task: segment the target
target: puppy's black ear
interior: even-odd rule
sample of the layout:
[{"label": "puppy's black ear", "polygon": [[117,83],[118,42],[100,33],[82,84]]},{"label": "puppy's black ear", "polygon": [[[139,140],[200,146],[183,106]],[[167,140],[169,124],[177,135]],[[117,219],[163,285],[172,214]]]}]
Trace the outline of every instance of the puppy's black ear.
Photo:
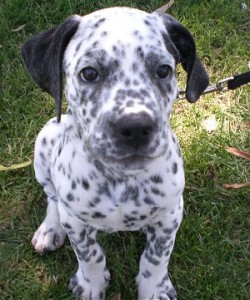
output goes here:
[{"label": "puppy's black ear", "polygon": [[208,76],[200,60],[196,54],[196,49],[194,40],[190,32],[174,18],[168,14],[164,14],[162,17],[168,33],[168,36],[164,35],[167,47],[172,44],[172,51],[177,61],[181,63],[184,69],[187,73],[186,94],[186,99],[191,103],[193,103],[198,100],[198,99],[202,93],[206,88],[208,86],[209,80]]},{"label": "puppy's black ear", "polygon": [[24,43],[21,49],[21,53],[28,71],[33,79],[43,90],[47,92],[55,98],[56,107],[57,121],[60,122],[61,114],[62,97],[63,87],[63,62],[64,52],[68,44],[78,27],[79,21],[76,15],[65,20],[63,24],[34,36]]}]

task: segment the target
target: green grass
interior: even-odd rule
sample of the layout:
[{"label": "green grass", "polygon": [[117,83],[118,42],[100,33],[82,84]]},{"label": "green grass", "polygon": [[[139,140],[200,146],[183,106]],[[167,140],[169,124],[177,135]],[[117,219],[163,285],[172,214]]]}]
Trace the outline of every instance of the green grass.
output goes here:
[{"label": "green grass", "polygon": [[[176,287],[180,300],[249,300],[250,289],[249,208],[250,191],[249,187],[238,189],[223,189],[222,183],[241,183],[249,181],[249,162],[232,156],[224,150],[229,146],[250,151],[250,129],[244,129],[243,122],[250,121],[250,87],[246,87],[222,94],[211,94],[203,97],[194,105],[190,105],[185,100],[176,102],[171,121],[180,140],[185,161],[186,175],[185,206],[185,216],[179,232],[170,265],[170,275]],[[85,14],[99,8],[117,5],[135,6],[150,12],[167,1],[95,1],[57,0],[53,1],[9,0],[2,0],[0,6],[0,164],[9,165],[26,161],[32,159],[35,137],[45,122],[55,114],[53,100],[34,85],[24,69],[19,52],[20,45],[31,35],[59,23],[70,14]],[[75,273],[77,264],[75,256],[68,242],[63,248],[48,256],[41,256],[35,253],[30,244],[31,237],[44,215],[46,206],[45,197],[40,186],[36,183],[32,166],[22,169],[0,173],[0,299],[72,299],[67,287],[69,278]],[[195,37],[199,54],[209,72],[212,82],[234,73],[247,71],[250,54],[250,1],[244,1],[248,6],[248,10],[241,10],[241,1],[213,0],[209,1],[189,0],[177,0],[169,12],[184,23],[191,31]],[[144,245],[144,238],[141,234],[127,232],[109,235],[101,234],[100,238],[106,253],[112,278],[108,291],[108,299],[121,290],[123,300],[136,299],[136,287],[134,281],[138,268],[138,261]],[[214,131],[208,132],[203,124],[212,114],[216,120],[218,125]],[[24,23],[26,28],[18,32],[11,31]],[[184,74],[179,68],[181,85],[184,86]]]}]

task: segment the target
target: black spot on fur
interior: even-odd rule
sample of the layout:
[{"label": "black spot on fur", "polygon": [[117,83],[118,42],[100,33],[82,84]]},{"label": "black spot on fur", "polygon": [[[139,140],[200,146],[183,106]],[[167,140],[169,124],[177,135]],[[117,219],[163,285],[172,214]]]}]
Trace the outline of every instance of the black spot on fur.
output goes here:
[{"label": "black spot on fur", "polygon": [[88,181],[85,179],[82,180],[82,185],[85,190],[88,190],[90,186]]},{"label": "black spot on fur", "polygon": [[141,46],[139,46],[139,48],[138,46],[136,50],[138,55],[142,60],[144,58],[144,54],[143,50]]},{"label": "black spot on fur", "polygon": [[67,229],[72,229],[71,225],[67,223],[63,223],[62,226]]},{"label": "black spot on fur", "polygon": [[45,156],[43,152],[40,152],[39,155],[42,160],[45,160]]},{"label": "black spot on fur", "polygon": [[137,63],[135,61],[132,65],[132,70],[133,72],[137,72],[139,67]]},{"label": "black spot on fur", "polygon": [[178,166],[176,162],[174,162],[172,166],[173,175],[174,174],[176,174],[178,170]]},{"label": "black spot on fur", "polygon": [[154,201],[149,197],[145,197],[144,200],[145,203],[150,205],[154,204]]},{"label": "black spot on fur", "polygon": [[89,201],[89,206],[91,207],[95,207],[101,202],[100,198],[96,197],[93,201]]},{"label": "black spot on fur", "polygon": [[103,261],[104,257],[102,254],[97,258],[96,263],[99,263]]},{"label": "black spot on fur", "polygon": [[75,56],[78,52],[82,44],[82,40],[81,42],[79,42],[75,49],[75,54],[74,54]]},{"label": "black spot on fur", "polygon": [[155,175],[151,177],[150,180],[154,183],[158,184],[159,183],[163,183],[163,179],[158,175]]},{"label": "black spot on fur", "polygon": [[100,212],[96,212],[91,216],[94,218],[106,218],[106,216]]},{"label": "black spot on fur", "polygon": [[68,193],[66,197],[67,197],[67,200],[71,202],[75,200],[75,199],[72,193]]},{"label": "black spot on fur", "polygon": [[58,151],[58,156],[60,156],[62,149],[61,145]]},{"label": "black spot on fur", "polygon": [[102,18],[100,19],[94,24],[94,28],[97,29],[102,23],[106,21],[106,18]]},{"label": "black spot on fur", "polygon": [[76,182],[74,181],[72,181],[71,188],[74,189],[76,188]]},{"label": "black spot on fur", "polygon": [[42,140],[42,146],[46,146],[47,144],[47,139],[44,137]]},{"label": "black spot on fur", "polygon": [[98,192],[98,194],[103,195],[103,194],[109,197],[111,197],[111,194],[109,189],[109,185],[107,182],[105,183],[99,187]]},{"label": "black spot on fur", "polygon": [[108,36],[106,35],[109,34],[105,31],[104,30],[101,34],[102,37]]},{"label": "black spot on fur", "polygon": [[146,252],[145,257],[148,261],[150,263],[156,266],[160,264],[160,262],[153,257],[153,256]]},{"label": "black spot on fur", "polygon": [[151,272],[150,272],[147,270],[142,274],[144,278],[150,278],[152,276]]},{"label": "black spot on fur", "polygon": [[159,191],[160,190],[155,187],[152,187],[151,190],[152,193],[156,195],[160,195],[162,193]]}]

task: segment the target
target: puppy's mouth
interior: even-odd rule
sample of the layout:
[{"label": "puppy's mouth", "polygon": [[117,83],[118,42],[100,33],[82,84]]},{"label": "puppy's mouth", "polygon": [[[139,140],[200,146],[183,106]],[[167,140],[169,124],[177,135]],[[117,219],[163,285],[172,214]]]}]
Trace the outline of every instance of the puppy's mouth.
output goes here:
[{"label": "puppy's mouth", "polygon": [[97,142],[93,139],[86,143],[89,153],[98,161],[109,168],[111,167],[112,169],[137,170],[145,169],[149,164],[159,157],[163,155],[164,149],[163,147],[157,147],[157,144],[150,147],[138,147],[138,149],[132,149],[132,147],[126,146],[115,145],[106,141],[102,138],[103,143]]},{"label": "puppy's mouth", "polygon": [[153,157],[142,155],[136,154],[132,154],[130,155],[118,158],[106,158],[108,157],[102,158],[104,164],[115,167],[116,169],[125,170],[141,170],[145,168],[148,164],[155,160],[158,156],[157,157]]},{"label": "puppy's mouth", "polygon": [[114,162],[124,164],[136,163],[137,162],[144,163],[145,161],[145,163],[154,159],[154,158],[147,156],[145,156],[137,154],[134,154],[121,158],[114,160]]}]

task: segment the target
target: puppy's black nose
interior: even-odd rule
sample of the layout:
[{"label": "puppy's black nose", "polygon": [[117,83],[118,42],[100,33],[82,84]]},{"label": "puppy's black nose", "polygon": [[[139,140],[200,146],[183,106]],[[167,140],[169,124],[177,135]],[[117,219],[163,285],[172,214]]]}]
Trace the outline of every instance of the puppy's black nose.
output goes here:
[{"label": "puppy's black nose", "polygon": [[120,118],[115,122],[111,122],[112,132],[118,143],[129,146],[133,147],[135,150],[142,146],[149,144],[152,139],[154,133],[156,129],[156,124],[154,120],[145,112],[139,112],[141,113],[136,113],[125,115]]}]

